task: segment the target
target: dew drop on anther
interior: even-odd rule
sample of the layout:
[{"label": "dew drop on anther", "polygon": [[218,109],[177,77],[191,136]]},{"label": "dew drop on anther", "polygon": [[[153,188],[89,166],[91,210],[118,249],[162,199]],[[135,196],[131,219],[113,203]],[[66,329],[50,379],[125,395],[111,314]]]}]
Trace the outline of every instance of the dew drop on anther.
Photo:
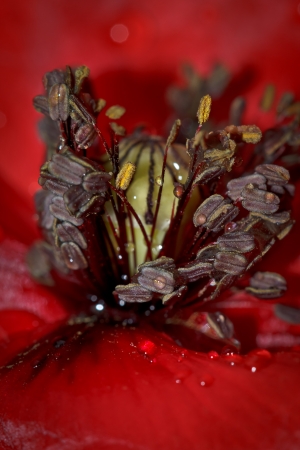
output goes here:
[{"label": "dew drop on anther", "polygon": [[203,214],[202,213],[198,215],[196,219],[197,224],[202,225],[207,221],[207,217]]},{"label": "dew drop on anther", "polygon": [[157,289],[163,289],[166,285],[166,279],[164,277],[160,276],[158,276],[158,278],[157,276],[155,280],[154,278],[154,284]]},{"label": "dew drop on anther", "polygon": [[157,176],[155,180],[155,182],[158,186],[162,186],[163,182],[162,184],[162,177],[161,176]]},{"label": "dew drop on anther", "polygon": [[233,231],[237,226],[238,225],[234,222],[228,222],[225,226],[225,233],[229,233]]},{"label": "dew drop on anther", "polygon": [[125,244],[125,251],[128,253],[133,253],[135,249],[135,247],[133,243],[131,242],[129,242]]}]

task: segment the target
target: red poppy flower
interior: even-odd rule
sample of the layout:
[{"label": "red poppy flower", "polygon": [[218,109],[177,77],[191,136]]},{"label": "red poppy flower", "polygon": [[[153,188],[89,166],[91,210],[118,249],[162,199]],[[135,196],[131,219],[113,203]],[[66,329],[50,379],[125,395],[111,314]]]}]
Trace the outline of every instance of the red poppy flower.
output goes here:
[{"label": "red poppy flower", "polygon": [[[4,2],[1,31],[3,92],[0,106],[1,160],[0,333],[1,359],[0,408],[0,448],[103,449],[205,448],[220,449],[297,449],[300,443],[298,412],[299,408],[300,335],[298,326],[283,321],[273,315],[273,302],[258,300],[243,291],[226,292],[214,304],[214,310],[222,309],[234,323],[236,332],[244,347],[242,356],[229,347],[217,352],[208,343],[176,325],[163,330],[145,317],[136,322],[136,315],[129,313],[126,326],[116,316],[113,324],[95,322],[95,318],[78,315],[83,307],[76,300],[76,290],[58,293],[39,286],[29,277],[25,262],[27,248],[37,236],[31,195],[36,191],[42,148],[33,131],[37,116],[31,108],[31,100],[38,91],[42,74],[51,69],[85,62],[97,76],[94,81],[96,92],[111,104],[118,103],[126,106],[125,126],[132,131],[134,124],[147,122],[160,134],[171,109],[164,98],[167,87],[176,81],[176,70],[183,61],[189,60],[198,72],[208,74],[214,62],[221,61],[234,74],[226,95],[216,102],[220,121],[232,98],[242,94],[249,104],[243,120],[266,128],[272,124],[273,114],[258,112],[257,106],[267,82],[275,85],[277,99],[287,90],[300,94],[295,64],[300,43],[298,2],[291,1],[280,4],[255,0],[244,4],[235,0],[226,3],[216,0],[209,4],[158,2],[142,5],[134,1],[112,4],[90,0],[86,2],[39,2],[35,0],[29,4]],[[300,300],[298,295],[299,251],[297,242],[298,220],[292,232],[265,257],[258,269],[281,273],[287,279],[288,289],[280,303],[300,308]],[[297,190],[293,203],[293,218],[298,219],[300,195]]]}]

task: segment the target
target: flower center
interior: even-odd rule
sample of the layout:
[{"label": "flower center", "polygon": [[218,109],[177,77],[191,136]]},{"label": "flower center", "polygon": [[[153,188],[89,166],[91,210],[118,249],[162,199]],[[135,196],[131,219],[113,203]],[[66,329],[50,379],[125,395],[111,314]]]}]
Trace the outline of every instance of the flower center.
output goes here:
[{"label": "flower center", "polygon": [[[117,123],[126,110],[118,105],[112,106],[103,114],[106,103],[103,99],[95,100],[84,88],[89,71],[84,65],[73,71],[67,66],[65,71],[54,70],[44,76],[46,95],[34,97],[34,107],[45,115],[44,127],[49,157],[41,169],[39,182],[43,189],[36,196],[36,206],[44,239],[33,247],[28,258],[32,274],[40,281],[50,284],[54,282],[52,275],[54,270],[62,277],[85,288],[88,295],[104,295],[107,304],[117,307],[130,303],[152,303],[152,310],[163,311],[165,323],[182,326],[204,334],[211,339],[239,347],[231,321],[221,312],[203,312],[203,306],[209,300],[214,300],[225,289],[243,284],[242,278],[272,248],[276,241],[284,238],[293,226],[288,207],[293,190],[289,183],[290,175],[283,165],[274,163],[282,154],[285,145],[289,149],[291,137],[297,130],[299,119],[279,128],[280,153],[274,143],[262,138],[261,130],[255,125],[231,125],[220,130],[208,132],[204,127],[210,116],[211,98],[208,94],[201,98],[196,116],[198,121],[195,137],[186,140],[186,147],[177,142],[181,124],[180,120],[175,121],[167,140],[138,129],[131,135],[124,137],[125,129]],[[259,298],[281,297],[286,288],[285,281],[277,274],[267,272],[252,276],[246,290]],[[241,175],[241,157],[237,157],[237,153],[249,155],[249,147],[261,141],[258,148],[245,166],[245,174]],[[103,121],[110,119],[110,140],[106,139],[97,124],[100,113]],[[277,308],[281,317],[283,308]]]}]

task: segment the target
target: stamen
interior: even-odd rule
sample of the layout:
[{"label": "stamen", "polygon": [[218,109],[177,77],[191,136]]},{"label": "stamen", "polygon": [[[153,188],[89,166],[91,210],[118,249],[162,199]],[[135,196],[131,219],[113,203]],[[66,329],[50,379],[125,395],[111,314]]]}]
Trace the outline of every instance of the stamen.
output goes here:
[{"label": "stamen", "polygon": [[[241,97],[232,103],[231,114],[233,124],[215,131],[207,131],[201,127],[210,117],[212,99],[209,94],[202,97],[197,112],[198,126],[194,138],[186,140],[186,149],[175,141],[182,141],[184,134],[180,119],[176,120],[166,141],[162,138],[150,135],[140,128],[124,139],[125,128],[115,122],[109,124],[108,119],[119,120],[126,110],[118,105],[110,106],[102,115],[109,129],[110,141],[105,140],[102,129],[96,127],[97,117],[106,107],[105,100],[92,98],[89,92],[82,92],[88,84],[84,82],[90,71],[85,65],[73,70],[67,66],[65,71],[55,70],[45,75],[44,84],[46,93],[34,98],[34,107],[46,116],[44,135],[50,157],[41,168],[39,183],[45,191],[36,195],[36,207],[44,241],[35,245],[29,256],[29,264],[34,277],[49,285],[55,283],[49,272],[54,269],[65,278],[85,288],[88,294],[105,295],[106,301],[117,308],[120,304],[152,302],[150,309],[165,308],[165,323],[183,326],[203,334],[208,338],[240,347],[234,336],[233,325],[222,312],[211,313],[194,310],[206,302],[214,299],[224,290],[237,283],[276,243],[287,235],[293,226],[289,205],[293,190],[283,154],[287,150],[289,161],[296,160],[295,146],[299,145],[299,116],[288,123],[288,116],[299,109],[289,95],[277,110],[286,121],[262,136],[261,130],[255,125],[240,125],[245,103]],[[240,282],[248,293],[264,301],[282,296],[286,290],[285,280],[279,275],[272,272],[260,272],[248,277],[250,285],[245,288],[245,281]],[[274,307],[274,315],[290,323],[299,323],[299,310],[279,304]],[[238,177],[243,167],[237,163],[246,157],[246,175]],[[189,308],[189,314],[179,314],[180,308]],[[249,148],[260,141],[252,153],[249,157]],[[195,118],[195,109],[189,117]],[[228,181],[233,172],[236,177]],[[101,146],[97,153],[97,142]],[[227,193],[223,188],[227,182]]]},{"label": "stamen", "polygon": [[117,189],[127,190],[132,179],[134,175],[136,169],[135,165],[129,162],[127,162],[121,169],[117,176],[116,181],[116,185]]}]

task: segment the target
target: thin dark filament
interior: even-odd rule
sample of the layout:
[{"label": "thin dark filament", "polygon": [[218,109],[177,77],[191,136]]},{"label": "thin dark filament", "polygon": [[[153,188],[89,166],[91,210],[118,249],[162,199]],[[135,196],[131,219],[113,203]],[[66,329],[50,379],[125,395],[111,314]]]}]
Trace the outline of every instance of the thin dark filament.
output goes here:
[{"label": "thin dark filament", "polygon": [[148,172],[148,180],[149,184],[146,202],[147,200],[147,210],[145,215],[146,223],[148,224],[152,224],[153,222],[153,214],[152,210],[153,204],[154,180],[154,165],[155,167],[154,158],[154,148],[153,143],[151,143],[150,160],[150,162]]},{"label": "thin dark filament", "polygon": [[[172,168],[168,163],[166,160],[166,169],[167,169],[169,173],[172,178],[173,182],[177,182],[178,181],[173,169]],[[164,150],[165,150],[161,143],[159,141],[158,146],[161,152],[162,156],[164,156]]]},{"label": "thin dark filament", "polygon": [[[125,219],[125,209],[124,207],[125,203],[119,195],[118,194],[117,200],[119,215],[120,219],[119,223],[119,227],[120,241],[119,240],[120,253],[124,262],[125,268],[125,274],[129,276],[129,263],[128,254],[126,251],[125,245],[127,242],[126,222]],[[127,200],[125,196],[124,194],[124,198]],[[117,192],[118,193],[118,190],[116,190]]]},{"label": "thin dark filament", "polygon": [[165,172],[166,168],[167,156],[169,147],[166,145],[164,153],[161,175],[161,184],[159,187],[158,193],[156,206],[154,215],[150,238],[151,246],[152,244],[153,238],[157,220],[161,200],[162,192],[164,184]]},{"label": "thin dark filament", "polygon": [[133,245],[134,250],[133,254],[134,264],[135,269],[137,266],[137,262],[136,245],[135,233],[134,231],[133,222],[131,212],[128,210],[127,212],[129,220],[130,226],[131,237]]},{"label": "thin dark filament", "polygon": [[118,197],[120,197],[120,198],[123,203],[134,217],[136,220],[144,237],[147,248],[148,249],[147,256],[151,261],[152,259],[152,255],[151,244],[145,229],[138,215],[125,196],[122,191],[119,190],[110,184],[111,189],[117,193]]},{"label": "thin dark filament", "polygon": [[189,202],[191,196],[195,185],[193,184],[194,180],[198,175],[202,169],[203,164],[200,163],[198,167],[191,178],[189,183],[187,187],[179,201],[176,214],[174,220],[173,220],[169,229],[166,234],[163,242],[164,250],[160,251],[163,253],[167,252],[173,255],[175,249],[173,244],[172,246],[172,250],[169,246],[171,236],[172,238],[172,242],[176,241],[178,232],[180,227],[184,212],[188,202]]},{"label": "thin dark filament", "polygon": [[[119,265],[119,261],[116,254],[114,245],[113,244],[111,239],[110,239],[108,231],[102,217],[101,218],[101,231],[107,244],[106,244],[109,249],[110,252],[114,261],[115,271],[119,272],[118,273],[118,278],[121,279],[121,271]],[[112,221],[109,215],[106,215],[107,218],[109,222],[111,229],[116,240],[117,242],[117,234],[114,229]]]},{"label": "thin dark filament", "polygon": [[[127,236],[125,242],[123,239],[122,241],[121,235],[118,235],[116,231],[110,215],[106,214],[110,228],[115,239],[118,247],[120,248],[120,253],[122,257],[122,261],[127,261],[126,270],[129,271],[128,255],[126,252],[125,248],[125,244],[127,239]],[[117,264],[119,268],[120,266],[120,261],[117,257]],[[112,242],[111,245],[113,246]]]},{"label": "thin dark filament", "polygon": [[177,147],[176,149],[176,146],[172,146],[172,150],[174,153],[176,157],[176,161],[180,164],[180,166],[184,167],[186,170],[188,167],[187,161],[182,158],[180,150],[179,152]]},{"label": "thin dark filament", "polygon": [[124,151],[123,156],[120,158],[120,162],[123,163],[126,159],[127,157],[134,148],[142,142],[142,141],[137,140],[133,142],[130,141],[128,147],[122,150]]},{"label": "thin dark filament", "polygon": [[117,244],[118,247],[119,245],[120,238],[116,231],[111,218],[109,214],[106,214],[106,216],[108,220],[108,222],[112,232]]},{"label": "thin dark filament", "polygon": [[202,229],[197,231],[192,244],[189,250],[188,255],[188,260],[191,260],[195,254],[196,254],[199,249],[200,246],[203,242],[208,236],[210,232],[210,229],[207,228],[204,234],[201,236]]},{"label": "thin dark filament", "polygon": [[197,290],[194,294],[190,295],[187,296],[186,300],[183,300],[180,304],[180,308],[186,308],[196,304],[200,302],[200,300],[202,304],[202,302],[210,300],[210,296],[209,296],[204,299],[202,298],[203,296],[212,285],[211,286],[212,279],[209,279],[209,280],[201,289],[197,288]]},{"label": "thin dark filament", "polygon": [[108,145],[105,139],[100,130],[97,126],[94,126],[95,130],[97,133],[104,148],[106,152],[109,157],[110,159],[112,155],[112,154],[111,150]]},{"label": "thin dark filament", "polygon": [[175,204],[176,200],[174,197],[173,201],[171,215],[170,222],[171,224],[174,218],[175,210]]},{"label": "thin dark filament", "polygon": [[112,131],[114,130],[110,130],[111,144],[112,149],[111,154],[111,161],[113,168],[113,172],[115,179],[120,169],[119,160],[119,148],[118,143],[116,138],[116,134]]},{"label": "thin dark filament", "polygon": [[84,105],[81,101],[76,95],[72,94],[70,96],[70,102],[75,111],[77,112],[84,121],[92,125],[96,128],[96,122],[94,117],[89,113]]},{"label": "thin dark filament", "polygon": [[146,145],[146,143],[143,143],[138,151],[135,162],[134,163],[135,166],[138,167],[139,161],[142,154],[142,152],[144,149]]},{"label": "thin dark filament", "polygon": [[64,146],[65,145],[67,141],[68,143],[68,136],[66,131],[66,127],[64,122],[60,120],[58,123],[59,127],[59,130],[62,138],[64,142]]},{"label": "thin dark filament", "polygon": [[111,265],[106,251],[106,247],[102,240],[98,239],[98,227],[95,221],[95,218],[91,217],[85,224],[85,230],[88,241],[96,235],[96,245],[91,248],[90,246],[88,247],[89,267],[85,270],[91,280],[95,280],[98,286],[98,291],[100,287],[101,292],[105,293],[109,293],[109,285],[108,280],[113,280],[111,269]]},{"label": "thin dark filament", "polygon": [[191,258],[193,249],[203,230],[203,228],[201,225],[197,230],[195,234],[192,242],[189,247],[187,247],[183,255],[183,259],[185,259],[185,257],[189,257],[190,260]]}]

